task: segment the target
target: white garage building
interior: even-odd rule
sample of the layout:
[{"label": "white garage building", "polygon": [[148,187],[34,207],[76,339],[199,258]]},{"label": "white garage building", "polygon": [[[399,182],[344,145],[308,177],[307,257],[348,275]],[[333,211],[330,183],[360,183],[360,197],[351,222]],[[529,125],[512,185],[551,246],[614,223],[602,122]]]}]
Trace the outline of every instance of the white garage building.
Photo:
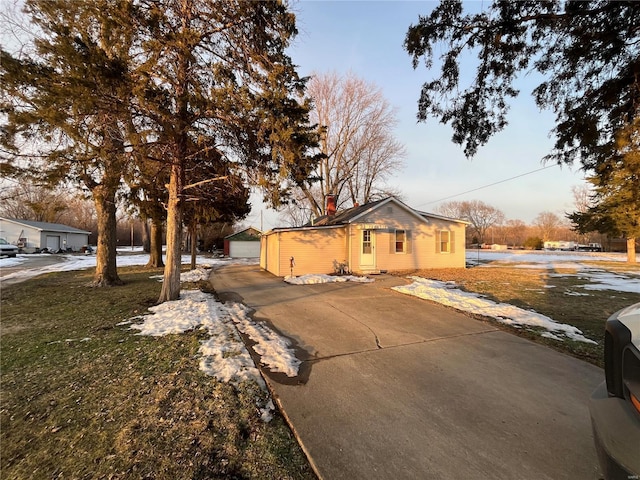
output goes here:
[{"label": "white garage building", "polygon": [[88,245],[88,238],[91,232],[85,231],[61,224],[14,219],[0,217],[0,237],[5,238],[7,242],[18,246],[26,252],[32,252],[45,249],[52,251],[65,250],[79,251],[84,247]]},{"label": "white garage building", "polygon": [[260,240],[262,233],[257,229],[253,227],[248,228],[224,238],[224,254],[232,258],[260,258]]}]

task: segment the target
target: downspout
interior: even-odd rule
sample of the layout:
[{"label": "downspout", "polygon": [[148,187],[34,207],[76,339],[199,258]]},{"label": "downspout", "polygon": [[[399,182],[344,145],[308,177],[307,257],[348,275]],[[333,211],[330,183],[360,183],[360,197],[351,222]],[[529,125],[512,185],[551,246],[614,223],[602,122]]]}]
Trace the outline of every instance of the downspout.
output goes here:
[{"label": "downspout", "polygon": [[277,244],[278,248],[277,255],[277,268],[278,272],[277,274],[278,278],[280,276],[281,264],[280,252],[281,242],[281,232],[278,232],[277,235]]}]

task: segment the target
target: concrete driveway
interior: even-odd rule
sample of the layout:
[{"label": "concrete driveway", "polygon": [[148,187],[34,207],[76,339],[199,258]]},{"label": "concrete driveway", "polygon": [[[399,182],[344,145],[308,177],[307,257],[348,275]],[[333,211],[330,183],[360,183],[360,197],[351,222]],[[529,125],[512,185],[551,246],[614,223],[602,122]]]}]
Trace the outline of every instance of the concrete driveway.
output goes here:
[{"label": "concrete driveway", "polygon": [[389,289],[405,280],[389,276],[378,276],[373,284],[350,283],[292,286],[254,266],[228,266],[215,271],[210,280],[222,300],[240,301],[255,310],[254,319],[266,321],[297,344],[303,364],[300,377],[293,380],[265,372],[273,392],[319,475],[326,479],[600,479],[587,406],[588,396],[604,378],[602,369],[494,328],[491,324]]}]

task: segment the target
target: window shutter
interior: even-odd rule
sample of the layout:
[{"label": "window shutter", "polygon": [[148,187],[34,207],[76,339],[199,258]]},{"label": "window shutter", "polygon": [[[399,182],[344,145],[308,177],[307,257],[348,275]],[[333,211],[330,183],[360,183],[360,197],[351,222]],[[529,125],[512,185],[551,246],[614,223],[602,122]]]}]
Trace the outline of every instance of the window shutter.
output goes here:
[{"label": "window shutter", "polygon": [[435,252],[437,253],[441,253],[440,236],[440,231],[436,231],[435,234]]},{"label": "window shutter", "polygon": [[408,255],[412,253],[412,231],[410,230],[405,230],[405,251]]},{"label": "window shutter", "polygon": [[455,253],[455,231],[451,231],[450,234],[450,253]]},{"label": "window shutter", "polygon": [[389,253],[391,254],[395,254],[395,242],[396,234],[395,230],[391,229],[393,230],[389,230]]}]

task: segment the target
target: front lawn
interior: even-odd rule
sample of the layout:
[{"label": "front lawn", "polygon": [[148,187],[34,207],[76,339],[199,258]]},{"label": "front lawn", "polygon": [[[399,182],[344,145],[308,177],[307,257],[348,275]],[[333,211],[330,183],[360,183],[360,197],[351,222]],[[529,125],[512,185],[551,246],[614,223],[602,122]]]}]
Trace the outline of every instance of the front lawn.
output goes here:
[{"label": "front lawn", "polygon": [[198,349],[204,334],[199,331],[161,337],[143,337],[118,323],[145,312],[158,298],[161,283],[148,277],[161,272],[140,267],[119,268],[119,274],[126,283],[124,287],[94,289],[87,286],[93,271],[80,271],[51,274],[3,288],[0,320],[1,348],[0,466],[3,479],[72,478],[138,479],[291,478],[316,478],[289,428],[277,412],[269,423],[262,421],[259,405],[264,405],[266,393],[254,383],[245,383],[236,387],[205,375],[198,368]]}]

